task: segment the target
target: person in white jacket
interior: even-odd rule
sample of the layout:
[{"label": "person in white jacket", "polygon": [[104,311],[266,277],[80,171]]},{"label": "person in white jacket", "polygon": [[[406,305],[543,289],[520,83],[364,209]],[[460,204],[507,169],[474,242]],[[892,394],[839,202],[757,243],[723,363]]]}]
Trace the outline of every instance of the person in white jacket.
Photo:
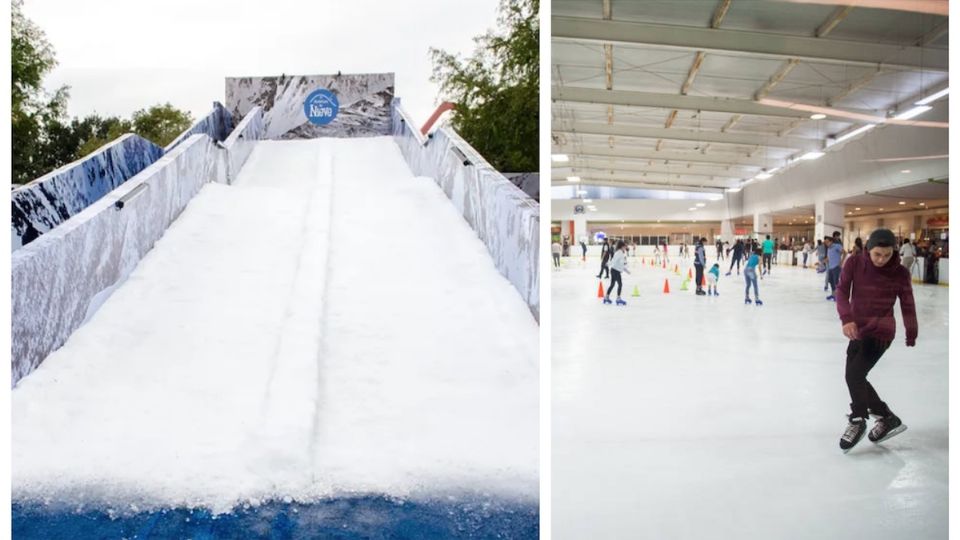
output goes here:
[{"label": "person in white jacket", "polygon": [[621,295],[623,285],[621,275],[623,272],[630,273],[627,267],[627,256],[625,243],[621,240],[616,243],[616,250],[608,266],[610,273],[610,283],[603,301],[604,304],[612,304],[610,297],[612,291],[615,283],[617,286],[617,294],[616,305],[626,305],[626,302],[622,300]]},{"label": "person in white jacket", "polygon": [[915,261],[916,251],[914,246],[909,239],[904,239],[900,251],[901,263],[912,273],[912,268]]}]

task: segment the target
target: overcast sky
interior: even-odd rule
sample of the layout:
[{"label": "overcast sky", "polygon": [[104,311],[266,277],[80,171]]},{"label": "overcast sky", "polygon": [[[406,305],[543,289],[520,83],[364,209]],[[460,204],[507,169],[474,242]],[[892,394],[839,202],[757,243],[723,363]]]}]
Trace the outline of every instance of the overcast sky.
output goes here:
[{"label": "overcast sky", "polygon": [[196,119],[210,111],[213,101],[224,101],[224,77],[293,74],[305,75],[342,73],[395,72],[396,94],[417,122],[422,124],[438,103],[438,87],[429,81],[432,67],[428,51],[431,46],[467,55],[474,49],[473,38],[496,26],[497,0],[450,1],[446,0],[204,0],[25,0],[24,14],[44,30],[55,51],[59,64],[44,82],[49,90],[64,84],[70,85],[69,116],[92,114],[129,116],[132,111],[168,101],[178,108],[189,110]]}]

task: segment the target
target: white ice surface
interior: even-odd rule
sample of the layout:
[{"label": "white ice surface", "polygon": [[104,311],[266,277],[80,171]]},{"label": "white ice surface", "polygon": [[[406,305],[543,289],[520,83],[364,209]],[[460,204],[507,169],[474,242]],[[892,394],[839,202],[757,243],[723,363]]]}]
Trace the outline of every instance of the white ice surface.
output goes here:
[{"label": "white ice surface", "polygon": [[[564,268],[552,274],[553,410],[552,530],[554,539],[606,538],[709,539],[946,539],[948,513],[948,304],[946,287],[914,285],[920,329],[916,348],[907,348],[898,306],[897,339],[868,377],[880,394],[909,427],[907,431],[877,447],[865,438],[847,456],[837,446],[845,427],[849,401],[844,379],[845,345],[834,303],[824,300],[823,274],[778,266],[760,284],[761,307],[743,305],[743,276],[720,277],[720,297],[695,297],[692,290],[680,292],[681,279],[673,273],[629,261],[633,274],[624,275],[626,307],[604,306],[597,297],[599,258],[588,258],[587,267],[569,257]],[[662,294],[665,277],[670,277],[671,294]],[[629,296],[638,284],[640,298]]]},{"label": "white ice surface", "polygon": [[408,496],[480,491],[535,499],[538,479],[538,326],[512,285],[497,272],[485,248],[432,180],[412,176],[392,138],[260,142],[233,186],[207,184],[126,281],[85,325],[13,390],[13,497],[113,507],[200,505],[224,512],[236,504],[273,498],[301,500],[353,492]]}]

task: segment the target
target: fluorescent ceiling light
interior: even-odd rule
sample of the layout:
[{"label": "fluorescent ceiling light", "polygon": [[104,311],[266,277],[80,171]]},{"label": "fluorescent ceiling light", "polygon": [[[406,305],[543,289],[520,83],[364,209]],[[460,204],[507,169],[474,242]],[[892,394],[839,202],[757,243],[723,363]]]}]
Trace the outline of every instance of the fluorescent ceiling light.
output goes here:
[{"label": "fluorescent ceiling light", "polygon": [[861,209],[860,207],[856,207],[855,210],[856,211],[860,211]]},{"label": "fluorescent ceiling light", "polygon": [[773,175],[767,172],[763,172],[756,175],[755,179],[764,180],[771,178]]},{"label": "fluorescent ceiling light", "polygon": [[577,176],[571,176],[566,178],[568,182],[579,182],[581,181],[581,177]]},{"label": "fluorescent ceiling light", "polygon": [[818,159],[824,155],[824,152],[816,151],[811,151],[801,156],[800,159],[805,160],[813,160]]},{"label": "fluorescent ceiling light", "polygon": [[569,160],[569,156],[565,154],[553,154],[552,157],[552,161],[555,162],[568,162]]},{"label": "fluorescent ceiling light", "polygon": [[741,191],[743,189],[740,187],[736,187],[732,188],[728,188],[727,191],[729,193],[736,193]]},{"label": "fluorescent ceiling light", "polygon": [[906,204],[905,201],[899,201],[898,205],[899,204],[900,205],[904,205]]},{"label": "fluorescent ceiling light", "polygon": [[810,116],[811,119],[816,120],[820,120],[826,118],[826,115],[822,113],[815,113]]},{"label": "fluorescent ceiling light", "polygon": [[705,203],[697,203],[696,206],[699,207],[705,207]]},{"label": "fluorescent ceiling light", "polygon": [[694,211],[698,208],[694,207],[691,207],[687,209],[690,211]]},{"label": "fluorescent ceiling light", "polygon": [[585,199],[582,201],[586,204],[592,203],[594,201],[591,199]]},{"label": "fluorescent ceiling light", "polygon": [[906,174],[911,172],[911,170],[907,169],[903,169],[905,170],[901,170],[900,172]]},{"label": "fluorescent ceiling light", "polygon": [[915,102],[915,105],[926,105],[942,97],[947,95],[949,92],[949,88],[946,88],[929,96],[919,101]]},{"label": "fluorescent ceiling light", "polygon": [[924,105],[920,105],[907,110],[894,116],[894,119],[903,120],[907,120],[911,119],[932,109],[932,107]]},{"label": "fluorescent ceiling light", "polygon": [[920,206],[924,206],[925,204],[924,202],[920,202],[919,204]]},{"label": "fluorescent ceiling light", "polygon": [[835,143],[838,143],[848,139],[865,132],[877,126],[874,124],[868,124],[852,131],[846,133],[840,136],[835,139]]}]

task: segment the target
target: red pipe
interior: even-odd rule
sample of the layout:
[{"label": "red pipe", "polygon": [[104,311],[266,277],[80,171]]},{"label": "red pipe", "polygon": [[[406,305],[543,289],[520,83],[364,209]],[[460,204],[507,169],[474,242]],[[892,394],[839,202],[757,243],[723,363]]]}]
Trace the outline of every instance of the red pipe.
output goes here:
[{"label": "red pipe", "polygon": [[420,132],[425,136],[433,125],[444,112],[454,109],[454,104],[449,102],[445,102],[441,103],[423,126]]}]

